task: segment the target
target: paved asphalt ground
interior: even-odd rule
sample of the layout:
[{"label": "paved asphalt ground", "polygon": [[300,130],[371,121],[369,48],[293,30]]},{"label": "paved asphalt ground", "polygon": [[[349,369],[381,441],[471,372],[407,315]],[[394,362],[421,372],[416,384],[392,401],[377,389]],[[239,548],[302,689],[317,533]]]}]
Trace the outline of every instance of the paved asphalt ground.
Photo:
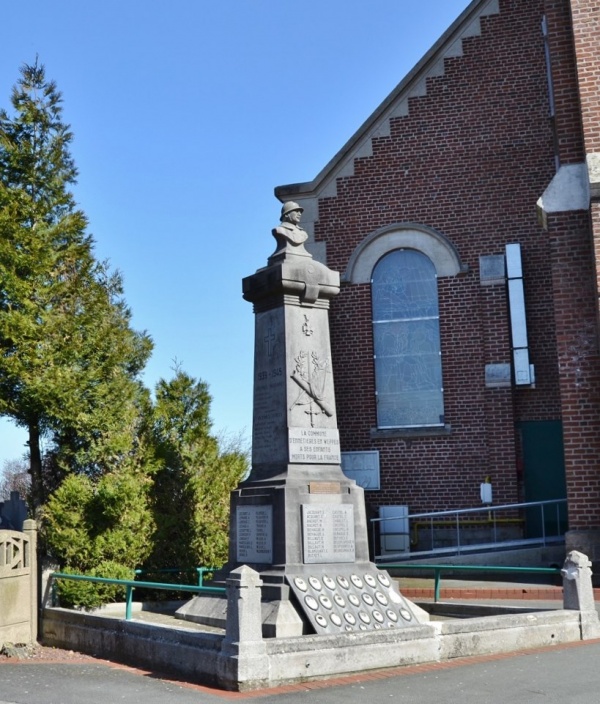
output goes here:
[{"label": "paved asphalt ground", "polygon": [[209,704],[240,700],[264,699],[275,704],[355,704],[392,702],[396,704],[556,704],[597,704],[600,700],[600,641],[590,641],[498,656],[484,656],[437,664],[408,667],[393,671],[241,694],[221,692],[204,687],[164,680],[139,670],[105,664],[84,664],[20,663],[0,664],[0,704]]}]

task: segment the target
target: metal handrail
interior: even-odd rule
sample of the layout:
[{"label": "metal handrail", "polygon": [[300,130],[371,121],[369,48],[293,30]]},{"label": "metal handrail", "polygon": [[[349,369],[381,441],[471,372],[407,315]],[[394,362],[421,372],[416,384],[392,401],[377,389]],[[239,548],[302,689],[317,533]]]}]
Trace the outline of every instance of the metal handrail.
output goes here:
[{"label": "metal handrail", "polygon": [[[493,524],[494,534],[494,543],[482,546],[489,549],[490,545],[501,546],[503,542],[497,542],[497,520],[503,521],[505,519],[496,519],[496,512],[501,511],[512,511],[540,507],[542,522],[542,535],[534,542],[540,542],[545,546],[549,538],[546,534],[544,520],[545,516],[544,507],[552,505],[556,505],[557,517],[557,525],[560,526],[559,507],[567,504],[567,499],[561,499],[505,504],[495,506],[487,505],[479,507],[463,509],[453,509],[441,511],[410,514],[403,516],[395,516],[377,517],[370,520],[373,527],[386,522],[399,520],[414,521],[420,519],[428,519],[432,533],[432,547],[433,545],[433,532],[435,525],[434,520],[446,517],[454,517],[456,521],[456,533],[457,537],[455,549],[459,555],[463,549],[473,550],[475,545],[461,545],[460,532],[460,517],[464,515],[471,515],[481,513],[488,513],[488,519],[484,522]],[[373,547],[373,554],[377,556],[376,535],[374,529],[372,533]],[[430,554],[441,551],[433,548],[428,551],[421,551],[420,554]],[[408,532],[395,533],[392,535],[410,535],[410,527]],[[376,559],[384,558],[384,555],[378,555]],[[511,541],[506,541],[507,545]]]},{"label": "metal handrail", "polygon": [[[566,503],[568,499],[559,499],[511,504],[507,504],[495,506],[483,506],[474,508],[462,509],[452,509],[443,511],[419,513],[415,514],[411,514],[406,518],[420,518],[459,514],[504,510],[510,510],[520,508],[527,508],[540,505],[545,505],[561,503]],[[373,518],[371,522],[378,522],[392,520],[398,520],[398,517],[387,517],[385,518]]]},{"label": "metal handrail", "polygon": [[[132,612],[133,590],[136,588],[145,588],[169,591],[177,591],[199,593],[199,592],[210,593],[223,593],[227,590],[223,587],[196,585],[182,585],[163,583],[132,580],[125,580],[84,575],[80,575],[58,572],[54,572],[50,575],[50,579],[65,579],[77,581],[85,581],[108,584],[125,587],[126,591],[126,600],[125,619],[130,621]],[[197,568],[200,570],[211,571],[209,568]]]},{"label": "metal handrail", "polygon": [[204,585],[204,577],[206,574],[213,573],[219,570],[221,568],[213,567],[193,567],[191,568],[168,568],[146,569],[138,569],[134,570],[135,575],[150,574],[173,574],[196,573],[198,578],[198,586],[203,587]]},{"label": "metal handrail", "polygon": [[523,567],[509,566],[487,565],[457,565],[423,564],[412,564],[379,563],[378,567],[385,569],[399,569],[430,570],[434,570],[434,602],[438,602],[440,593],[441,576],[442,572],[457,571],[485,571],[522,573],[549,574],[561,575],[561,569],[549,567]]}]

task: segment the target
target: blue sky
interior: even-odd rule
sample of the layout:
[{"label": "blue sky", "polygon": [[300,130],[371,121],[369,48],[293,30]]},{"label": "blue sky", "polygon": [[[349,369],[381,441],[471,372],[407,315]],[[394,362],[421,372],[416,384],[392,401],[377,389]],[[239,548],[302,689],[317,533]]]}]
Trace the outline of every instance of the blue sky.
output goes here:
[{"label": "blue sky", "polygon": [[[80,172],[74,197],[89,218],[97,255],[122,272],[135,328],[148,330],[156,346],[145,373],[145,382],[151,389],[160,377],[169,378],[176,359],[187,373],[208,382],[213,397],[212,418],[216,432],[251,435],[253,330],[253,308],[241,298],[241,279],[265,264],[274,247],[270,230],[278,221],[280,205],[273,195],[274,186],[311,180],[465,8],[469,0],[354,0],[225,0],[217,3],[206,0],[30,0],[23,2],[0,0],[3,34],[0,46],[0,106],[6,107],[21,64],[34,62],[37,54],[64,96],[64,117],[74,132],[72,152]],[[0,465],[23,454],[25,435],[4,420],[0,424]]]}]

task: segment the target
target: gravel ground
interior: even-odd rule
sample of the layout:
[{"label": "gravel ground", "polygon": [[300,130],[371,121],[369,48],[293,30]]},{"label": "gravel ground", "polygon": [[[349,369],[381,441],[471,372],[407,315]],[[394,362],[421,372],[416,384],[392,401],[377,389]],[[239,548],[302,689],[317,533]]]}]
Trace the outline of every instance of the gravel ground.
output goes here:
[{"label": "gravel ground", "polygon": [[108,662],[105,660],[70,650],[64,650],[59,648],[47,647],[37,644],[30,645],[16,644],[5,644],[0,653],[0,664],[7,662],[57,662],[64,663],[71,662],[77,664],[99,662]]}]

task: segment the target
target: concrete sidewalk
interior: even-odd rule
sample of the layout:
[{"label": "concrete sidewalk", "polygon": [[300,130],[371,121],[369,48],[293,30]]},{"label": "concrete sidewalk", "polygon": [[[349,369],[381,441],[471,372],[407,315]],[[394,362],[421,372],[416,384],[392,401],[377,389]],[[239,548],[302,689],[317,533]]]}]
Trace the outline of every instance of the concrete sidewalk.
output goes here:
[{"label": "concrete sidewalk", "polygon": [[324,681],[311,682],[240,694],[227,692],[162,678],[156,674],[103,662],[79,664],[0,663],[0,704],[104,704],[108,701],[129,704],[212,704],[229,700],[267,699],[278,704],[362,704],[366,701],[392,701],[396,704],[508,704],[531,704],[532,700],[551,703],[590,704],[597,702],[600,689],[600,641],[587,641],[501,655],[480,656],[427,665],[411,666]]}]

